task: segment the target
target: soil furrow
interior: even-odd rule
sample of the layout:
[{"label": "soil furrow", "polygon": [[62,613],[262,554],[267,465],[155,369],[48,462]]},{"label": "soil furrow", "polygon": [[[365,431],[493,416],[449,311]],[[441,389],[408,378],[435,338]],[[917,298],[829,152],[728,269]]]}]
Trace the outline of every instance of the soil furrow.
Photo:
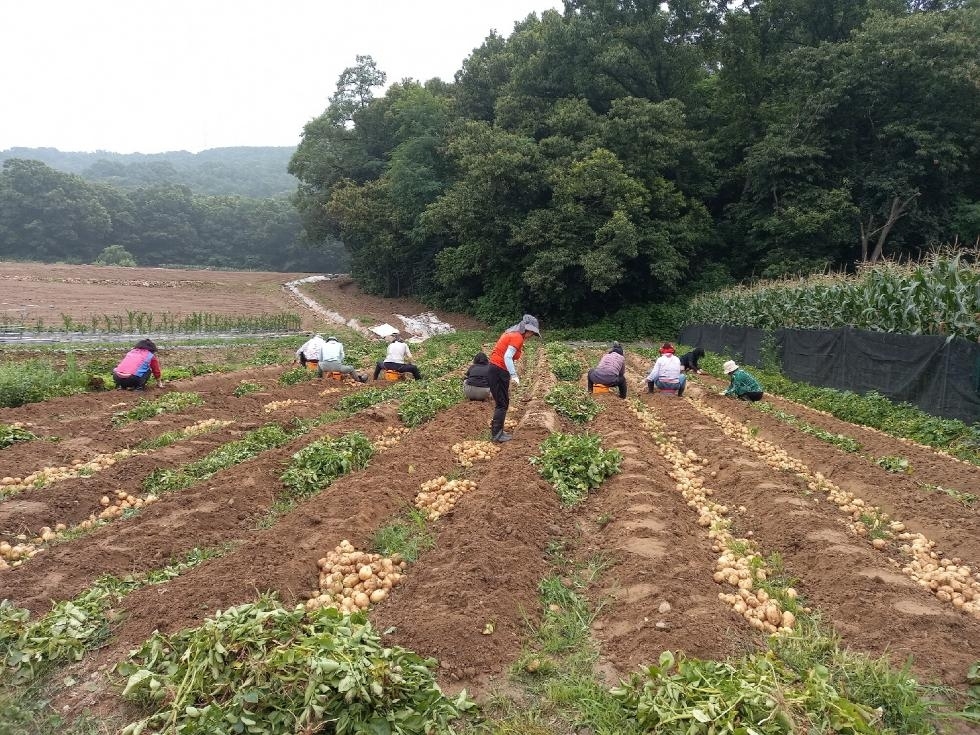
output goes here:
[{"label": "soil furrow", "polygon": [[733,532],[743,536],[750,533],[766,554],[779,553],[788,574],[800,580],[797,588],[841,635],[847,647],[879,655],[888,654],[898,666],[910,655],[917,673],[951,684],[963,685],[967,669],[980,655],[980,622],[943,604],[903,574],[898,564],[846,530],[836,506],[819,499],[805,497],[798,479],[783,473],[776,473],[748,449],[721,434],[711,422],[701,417],[686,400],[644,395],[643,401],[673,428],[681,445],[710,460],[705,470],[718,472],[712,484],[717,502],[746,509],[733,515]]}]

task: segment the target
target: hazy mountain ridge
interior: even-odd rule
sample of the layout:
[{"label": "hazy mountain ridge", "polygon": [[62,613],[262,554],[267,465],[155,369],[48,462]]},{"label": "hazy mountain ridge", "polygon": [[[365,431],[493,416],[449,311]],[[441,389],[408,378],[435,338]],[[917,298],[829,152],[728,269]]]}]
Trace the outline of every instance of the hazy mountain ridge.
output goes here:
[{"label": "hazy mountain ridge", "polygon": [[296,190],[297,180],[286,171],[295,147],[228,147],[208,149],[197,153],[182,151],[149,154],[137,153],[125,154],[108,151],[84,152],[68,152],[46,147],[40,148],[14,147],[0,152],[0,162],[13,158],[38,160],[55,169],[79,175],[88,180],[106,183],[124,189],[176,184],[187,186],[196,193],[224,196],[234,195],[260,198],[289,195]]}]

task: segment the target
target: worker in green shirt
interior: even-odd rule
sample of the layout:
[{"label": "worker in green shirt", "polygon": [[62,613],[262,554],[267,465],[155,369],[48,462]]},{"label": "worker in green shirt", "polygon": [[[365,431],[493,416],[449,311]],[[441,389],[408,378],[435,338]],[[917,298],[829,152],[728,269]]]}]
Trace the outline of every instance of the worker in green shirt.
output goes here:
[{"label": "worker in green shirt", "polygon": [[721,395],[734,396],[741,400],[758,401],[762,399],[763,395],[762,387],[755,377],[740,367],[733,360],[729,360],[724,363],[723,368],[725,374],[729,376],[731,381],[730,385]]}]

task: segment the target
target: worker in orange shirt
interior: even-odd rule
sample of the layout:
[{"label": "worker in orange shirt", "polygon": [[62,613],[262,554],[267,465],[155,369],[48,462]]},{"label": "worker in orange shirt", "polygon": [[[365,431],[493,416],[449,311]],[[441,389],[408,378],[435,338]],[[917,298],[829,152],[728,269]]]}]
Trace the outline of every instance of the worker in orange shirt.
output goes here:
[{"label": "worker in orange shirt", "polygon": [[491,427],[491,437],[494,442],[505,442],[511,440],[512,436],[504,431],[504,423],[509,404],[509,386],[511,379],[519,386],[520,380],[514,363],[520,359],[525,339],[529,336],[540,336],[538,320],[533,316],[525,314],[520,322],[503,333],[496,343],[490,355],[490,366],[488,377],[490,392],[495,404]]}]

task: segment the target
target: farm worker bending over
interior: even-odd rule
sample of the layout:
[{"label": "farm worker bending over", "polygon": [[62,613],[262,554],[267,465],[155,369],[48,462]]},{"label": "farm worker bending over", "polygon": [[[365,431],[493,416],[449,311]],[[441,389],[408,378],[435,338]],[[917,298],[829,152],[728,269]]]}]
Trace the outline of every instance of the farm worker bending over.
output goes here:
[{"label": "farm worker bending over", "polygon": [[686,373],[691,373],[702,374],[702,371],[699,367],[699,361],[705,354],[704,348],[697,347],[696,348],[680,357],[682,367]]},{"label": "farm worker bending over", "polygon": [[723,368],[725,374],[729,376],[731,381],[729,388],[719,394],[733,396],[741,400],[758,401],[763,398],[763,390],[761,385],[754,376],[738,366],[734,361],[729,360],[724,363]]},{"label": "farm worker bending over", "polygon": [[348,375],[352,375],[361,383],[367,382],[366,376],[358,374],[353,366],[344,364],[345,353],[343,344],[333,336],[328,336],[320,351],[320,359],[318,365],[318,376],[322,377],[325,372],[338,372]]},{"label": "farm worker bending over", "polygon": [[412,355],[408,346],[401,338],[399,333],[395,332],[391,337],[391,341],[388,346],[384,361],[376,363],[374,379],[377,380],[382,370],[394,370],[403,373],[407,372],[412,374],[415,380],[421,379],[420,373],[417,367],[410,363]]},{"label": "farm worker bending over", "polygon": [[157,347],[154,342],[148,339],[141,339],[126,355],[113,370],[113,380],[117,388],[143,390],[151,372],[160,387],[164,386],[161,376],[160,366],[156,356]]},{"label": "farm worker bending over", "polygon": [[325,346],[325,342],[320,334],[316,334],[303,344],[296,352],[296,358],[302,366],[306,366],[307,362],[314,362],[318,363],[321,359],[323,347]]},{"label": "farm worker bending over", "polygon": [[514,362],[521,358],[524,342],[529,334],[540,336],[538,320],[533,316],[525,314],[521,321],[503,333],[496,343],[489,358],[490,364],[488,375],[489,389],[495,404],[491,426],[491,437],[494,442],[505,442],[511,440],[512,436],[504,431],[504,423],[509,404],[509,384],[512,379],[518,386],[520,382]]},{"label": "farm worker bending over", "polygon": [[484,401],[490,398],[489,377],[490,365],[488,357],[485,353],[479,352],[473,357],[473,362],[466,372],[463,385],[463,393],[467,399],[475,401]]},{"label": "farm worker bending over", "polygon": [[686,382],[686,378],[682,372],[680,359],[676,356],[673,345],[668,342],[663,345],[660,350],[660,356],[656,361],[646,379],[649,391],[653,392],[655,388],[671,390],[676,390],[678,396],[682,396]]},{"label": "farm worker bending over", "polygon": [[625,399],[627,394],[627,387],[625,375],[625,361],[623,349],[619,342],[613,342],[610,349],[600,360],[596,367],[587,373],[588,390],[590,394],[595,383],[612,386],[618,386],[620,399]]}]

